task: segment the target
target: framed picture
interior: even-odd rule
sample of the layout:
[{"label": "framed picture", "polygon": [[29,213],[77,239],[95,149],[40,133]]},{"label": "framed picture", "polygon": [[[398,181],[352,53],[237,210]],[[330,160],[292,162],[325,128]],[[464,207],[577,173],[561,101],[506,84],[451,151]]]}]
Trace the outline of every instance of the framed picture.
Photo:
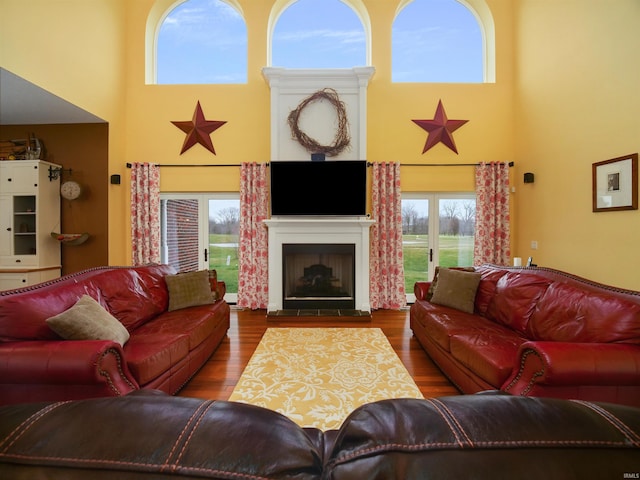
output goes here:
[{"label": "framed picture", "polygon": [[593,212],[628,210],[638,210],[638,152],[629,155],[599,162],[592,164],[593,198]]}]

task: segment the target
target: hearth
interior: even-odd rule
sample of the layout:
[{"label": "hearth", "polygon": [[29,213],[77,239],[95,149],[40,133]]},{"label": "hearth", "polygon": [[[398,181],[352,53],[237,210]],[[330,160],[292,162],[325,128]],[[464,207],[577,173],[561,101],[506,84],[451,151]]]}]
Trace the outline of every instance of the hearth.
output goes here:
[{"label": "hearth", "polygon": [[355,265],[355,244],[283,244],[283,309],[355,309],[355,277],[354,273]]}]

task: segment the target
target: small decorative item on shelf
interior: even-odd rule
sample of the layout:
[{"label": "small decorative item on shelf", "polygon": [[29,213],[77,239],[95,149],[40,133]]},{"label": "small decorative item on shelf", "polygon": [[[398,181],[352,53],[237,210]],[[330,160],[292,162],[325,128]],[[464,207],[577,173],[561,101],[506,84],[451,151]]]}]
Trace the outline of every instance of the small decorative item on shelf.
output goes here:
[{"label": "small decorative item on shelf", "polygon": [[69,245],[79,245],[85,242],[89,237],[89,233],[73,234],[66,234],[51,232],[51,236],[57,240],[62,244]]}]

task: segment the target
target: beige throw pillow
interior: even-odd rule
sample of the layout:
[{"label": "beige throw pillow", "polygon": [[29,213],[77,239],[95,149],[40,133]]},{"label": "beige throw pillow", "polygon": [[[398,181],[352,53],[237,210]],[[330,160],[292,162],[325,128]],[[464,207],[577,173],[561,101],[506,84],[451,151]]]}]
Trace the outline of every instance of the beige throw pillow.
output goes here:
[{"label": "beige throw pillow", "polygon": [[443,268],[439,270],[438,281],[431,299],[431,303],[447,306],[453,308],[469,313],[473,313],[476,293],[481,277],[481,273],[463,271],[451,269]]},{"label": "beige throw pillow", "polygon": [[49,318],[45,321],[51,329],[64,339],[71,340],[111,340],[123,345],[129,340],[129,331],[114,317],[101,306],[98,302],[88,295],[83,295],[71,308],[55,316]]},{"label": "beige throw pillow", "polygon": [[169,311],[176,310],[192,306],[211,304],[215,301],[209,280],[209,272],[205,270],[195,272],[191,272],[165,276],[166,281],[169,293]]}]

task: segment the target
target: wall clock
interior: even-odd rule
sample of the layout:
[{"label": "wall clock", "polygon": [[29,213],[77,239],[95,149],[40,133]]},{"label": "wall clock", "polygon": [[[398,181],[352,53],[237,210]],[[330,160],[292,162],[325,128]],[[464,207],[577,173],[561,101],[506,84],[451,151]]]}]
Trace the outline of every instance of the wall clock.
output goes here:
[{"label": "wall clock", "polygon": [[78,182],[72,181],[66,181],[61,185],[60,192],[62,197],[68,200],[75,200],[80,196],[82,192],[82,188]]}]

